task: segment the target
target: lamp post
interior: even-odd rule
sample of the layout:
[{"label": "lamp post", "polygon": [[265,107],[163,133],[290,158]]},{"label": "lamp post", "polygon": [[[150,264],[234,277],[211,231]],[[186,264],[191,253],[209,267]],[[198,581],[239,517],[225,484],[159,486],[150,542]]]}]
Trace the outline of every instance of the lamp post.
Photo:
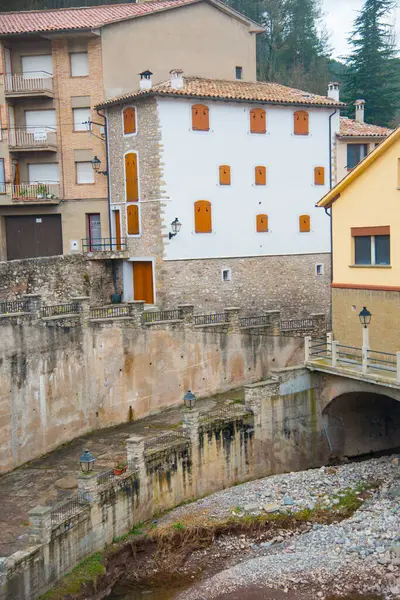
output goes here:
[{"label": "lamp post", "polygon": [[104,175],[104,176],[108,176],[108,170],[100,170],[101,162],[99,158],[95,155],[91,162],[93,170],[97,173]]},{"label": "lamp post", "polygon": [[371,321],[372,315],[365,306],[364,308],[360,311],[359,316],[360,322],[363,328],[363,347],[369,348],[369,338],[368,327]]},{"label": "lamp post", "polygon": [[178,219],[179,218],[175,218],[174,221],[171,222],[171,232],[169,232],[169,238],[170,240],[178,234],[182,226],[182,225]]},{"label": "lamp post", "polygon": [[95,458],[88,449],[85,449],[83,453],[80,457],[80,465],[81,471],[85,474],[89,474],[92,470],[96,459]]},{"label": "lamp post", "polygon": [[193,394],[191,390],[188,390],[186,394],[184,396],[184,403],[186,407],[186,408],[190,409],[190,410],[194,408],[196,400],[196,397],[194,393]]}]

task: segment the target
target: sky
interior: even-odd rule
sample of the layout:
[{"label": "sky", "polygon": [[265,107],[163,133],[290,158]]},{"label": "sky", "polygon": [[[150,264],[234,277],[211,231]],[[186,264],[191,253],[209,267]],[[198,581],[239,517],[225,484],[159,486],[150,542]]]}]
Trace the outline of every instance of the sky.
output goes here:
[{"label": "sky", "polygon": [[[347,42],[348,37],[358,10],[360,10],[363,4],[363,0],[322,0],[323,4],[323,10],[325,14],[325,21],[331,34],[330,40],[333,50],[333,55],[336,59],[346,54],[349,50]],[[397,0],[398,8],[394,12],[396,23],[397,45],[400,46],[400,1]]]}]

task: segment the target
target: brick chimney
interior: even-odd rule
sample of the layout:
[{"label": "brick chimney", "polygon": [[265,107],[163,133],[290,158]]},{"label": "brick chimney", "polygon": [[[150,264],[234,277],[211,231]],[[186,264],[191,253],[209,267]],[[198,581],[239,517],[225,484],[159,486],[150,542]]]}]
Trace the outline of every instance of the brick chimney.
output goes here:
[{"label": "brick chimney", "polygon": [[183,89],[184,86],[183,71],[182,69],[172,69],[170,72],[170,84],[172,89]]},{"label": "brick chimney", "polygon": [[148,70],[147,70],[140,73],[140,79],[139,86],[141,90],[146,90],[151,89],[152,85],[152,82],[151,77],[153,73]]},{"label": "brick chimney", "polygon": [[357,122],[364,123],[364,118],[365,100],[361,99],[357,99],[354,103],[355,107],[355,118]]},{"label": "brick chimney", "polygon": [[337,82],[330,82],[328,85],[328,91],[327,96],[332,99],[336,101],[339,101],[340,91],[340,84]]}]

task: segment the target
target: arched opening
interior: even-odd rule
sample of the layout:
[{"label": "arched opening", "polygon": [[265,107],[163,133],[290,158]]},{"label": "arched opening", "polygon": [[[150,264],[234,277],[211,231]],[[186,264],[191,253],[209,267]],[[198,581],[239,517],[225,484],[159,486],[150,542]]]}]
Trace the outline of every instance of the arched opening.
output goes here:
[{"label": "arched opening", "polygon": [[332,453],[340,457],[343,456],[352,457],[375,452],[393,449],[400,445],[400,402],[387,396],[375,393],[357,392],[352,392],[336,397],[323,411],[325,429],[331,448]]}]

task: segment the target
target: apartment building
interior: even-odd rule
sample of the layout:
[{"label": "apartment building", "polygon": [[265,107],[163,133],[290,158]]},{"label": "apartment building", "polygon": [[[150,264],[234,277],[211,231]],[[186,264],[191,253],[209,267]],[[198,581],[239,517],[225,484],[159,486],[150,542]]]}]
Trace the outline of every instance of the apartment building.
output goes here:
[{"label": "apartment building", "polygon": [[180,302],[188,302],[205,309],[216,309],[229,305],[239,305],[251,310],[280,307],[287,314],[329,312],[330,282],[330,223],[325,214],[314,206],[329,189],[332,176],[331,139],[339,130],[339,110],[343,104],[333,99],[270,83],[233,81],[184,76],[181,70],[173,70],[168,81],[153,85],[149,73],[142,73],[142,89],[104,102],[98,107],[106,111],[109,131],[112,223],[113,237],[127,244],[127,259],[122,262],[124,300],[135,299],[162,306],[174,306]]},{"label": "apartment building", "polygon": [[165,77],[173,58],[203,74],[231,79],[246,76],[251,79],[256,78],[255,35],[263,29],[217,0],[166,0],[155,2],[0,14],[0,70],[3,78],[0,87],[0,260],[52,255],[101,249],[110,244],[110,231],[107,177],[92,168],[94,155],[106,166],[106,134],[103,118],[92,107],[111,95],[134,89],[138,73],[152,65],[156,77]]}]

